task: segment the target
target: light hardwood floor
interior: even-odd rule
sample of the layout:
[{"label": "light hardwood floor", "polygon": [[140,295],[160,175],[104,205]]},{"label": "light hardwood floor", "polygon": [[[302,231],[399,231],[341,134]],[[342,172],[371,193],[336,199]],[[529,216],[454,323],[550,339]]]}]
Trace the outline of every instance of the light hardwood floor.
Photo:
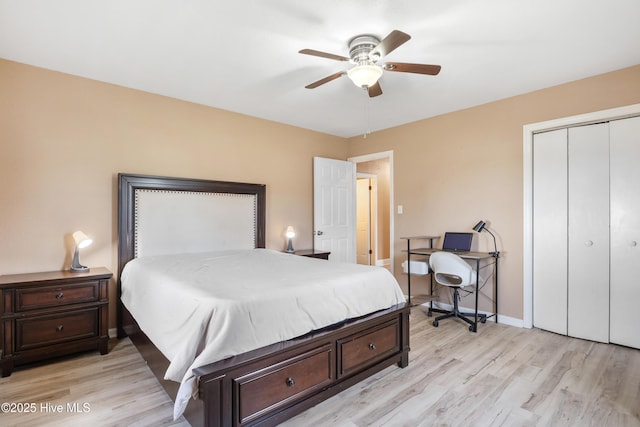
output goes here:
[{"label": "light hardwood floor", "polygon": [[[110,340],[109,353],[101,356],[98,352],[85,353],[42,365],[16,368],[10,377],[0,378],[0,402],[13,402],[17,404],[35,404],[35,413],[0,413],[0,426],[39,426],[89,426],[93,427],[112,426],[190,426],[183,418],[174,423],[172,417],[173,404],[130,340],[126,338],[122,340]],[[89,411],[73,413],[74,404],[83,409],[86,402]],[[62,405],[62,411],[55,411],[57,405]]]},{"label": "light hardwood floor", "polygon": [[[574,426],[640,426],[640,350],[574,339],[539,330],[522,329],[488,322],[480,326],[477,334],[470,333],[465,325],[456,320],[441,321],[439,328],[434,328],[423,307],[412,308],[410,365],[403,370],[393,366],[286,422],[282,426]],[[110,353],[104,356],[90,353],[35,367],[19,368],[9,377],[0,379],[0,401],[37,403],[36,414],[0,414],[0,426],[39,426],[87,425],[94,426],[146,426],[189,425],[183,420],[171,421],[172,404],[129,340],[112,340]],[[41,404],[63,405],[87,402],[90,406],[90,413],[50,413],[41,410]]]}]

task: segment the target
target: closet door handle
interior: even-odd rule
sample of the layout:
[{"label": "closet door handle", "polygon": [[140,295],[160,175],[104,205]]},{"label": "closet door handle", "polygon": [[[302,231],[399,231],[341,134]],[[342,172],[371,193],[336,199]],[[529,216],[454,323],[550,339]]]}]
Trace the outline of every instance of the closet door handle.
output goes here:
[{"label": "closet door handle", "polygon": [[593,246],[594,242],[591,240],[587,240],[585,243],[586,247],[587,245],[588,247]]},{"label": "closet door handle", "polygon": [[631,241],[630,245],[631,247],[635,247],[637,246],[637,242],[635,241]]}]

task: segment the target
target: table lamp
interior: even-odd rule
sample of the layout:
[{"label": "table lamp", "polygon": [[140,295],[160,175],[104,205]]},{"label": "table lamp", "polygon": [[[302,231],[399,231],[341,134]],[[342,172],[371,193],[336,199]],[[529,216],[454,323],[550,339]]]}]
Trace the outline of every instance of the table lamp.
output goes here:
[{"label": "table lamp", "polygon": [[90,245],[92,241],[84,232],[80,231],[75,231],[72,235],[75,242],[75,248],[71,266],[70,269],[73,272],[85,272],[89,271],[89,268],[80,264],[79,259],[79,249],[84,248]]},{"label": "table lamp", "polygon": [[285,235],[287,237],[288,241],[286,251],[288,253],[293,253],[294,249],[292,243],[292,238],[295,237],[295,232],[292,226],[288,226]]}]

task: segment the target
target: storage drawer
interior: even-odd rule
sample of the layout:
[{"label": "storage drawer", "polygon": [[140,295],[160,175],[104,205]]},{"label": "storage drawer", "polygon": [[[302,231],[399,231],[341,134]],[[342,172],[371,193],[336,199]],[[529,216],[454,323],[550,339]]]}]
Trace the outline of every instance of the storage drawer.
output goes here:
[{"label": "storage drawer", "polygon": [[95,307],[93,308],[77,311],[72,311],[56,315],[51,315],[37,316],[26,318],[16,319],[16,351],[28,350],[32,348],[74,340],[98,336],[98,317],[99,309]]},{"label": "storage drawer", "polygon": [[400,351],[400,336],[399,323],[396,321],[392,321],[372,330],[368,330],[341,340],[337,342],[338,347],[339,365],[338,377],[348,374],[353,371],[359,370],[367,367],[373,364],[378,360],[391,354]]},{"label": "storage drawer", "polygon": [[328,344],[266,368],[234,379],[234,395],[237,400],[237,419],[239,424],[249,422],[259,417],[267,411],[293,402],[332,382],[334,375],[332,346]]},{"label": "storage drawer", "polygon": [[64,305],[77,303],[99,301],[99,281],[89,281],[78,283],[45,287],[38,287],[34,289],[28,288],[20,288],[16,289],[16,312]]}]

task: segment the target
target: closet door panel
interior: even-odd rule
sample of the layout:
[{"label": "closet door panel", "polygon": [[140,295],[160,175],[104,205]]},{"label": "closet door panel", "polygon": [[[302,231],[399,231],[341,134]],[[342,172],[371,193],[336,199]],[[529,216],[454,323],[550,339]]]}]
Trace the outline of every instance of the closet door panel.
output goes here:
[{"label": "closet door panel", "polygon": [[609,343],[609,125],[605,123],[600,124],[570,128],[568,147],[568,279],[568,335],[580,338]]},{"label": "closet door panel", "polygon": [[611,201],[611,253],[610,296],[610,342],[640,348],[640,331],[638,327],[638,309],[640,305],[640,279],[637,274],[640,262],[640,117],[610,122]]},{"label": "closet door panel", "polygon": [[533,323],[535,327],[566,335],[567,331],[567,129],[535,134],[533,146],[533,304]]}]

